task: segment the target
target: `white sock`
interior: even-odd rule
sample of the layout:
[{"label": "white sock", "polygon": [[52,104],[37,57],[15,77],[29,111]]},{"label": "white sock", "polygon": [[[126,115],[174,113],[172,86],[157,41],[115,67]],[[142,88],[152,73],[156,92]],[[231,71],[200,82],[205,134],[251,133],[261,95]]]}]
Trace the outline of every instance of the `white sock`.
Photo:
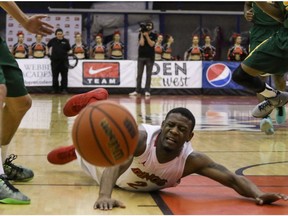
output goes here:
[{"label": "white sock", "polygon": [[275,90],[266,83],[266,86],[264,91],[259,93],[260,94],[264,96],[265,98],[269,98],[277,96],[276,95],[276,90]]},{"label": "white sock", "polygon": [[2,160],[2,164],[3,164],[7,157],[8,146],[10,145],[2,145],[1,147],[2,151],[1,154]]},{"label": "white sock", "polygon": [[2,160],[2,147],[0,147],[0,162],[1,160],[0,169],[0,175],[4,174],[4,172]]}]

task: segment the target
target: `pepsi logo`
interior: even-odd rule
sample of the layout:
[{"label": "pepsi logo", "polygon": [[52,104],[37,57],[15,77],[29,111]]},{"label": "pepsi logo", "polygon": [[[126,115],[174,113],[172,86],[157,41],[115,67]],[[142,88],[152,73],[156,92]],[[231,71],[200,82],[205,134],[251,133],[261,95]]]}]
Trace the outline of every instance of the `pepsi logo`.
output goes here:
[{"label": "pepsi logo", "polygon": [[217,87],[222,87],[228,84],[231,80],[232,75],[231,74],[231,70],[225,64],[219,63],[214,64],[210,65],[206,72],[206,76],[207,80],[212,86]]}]

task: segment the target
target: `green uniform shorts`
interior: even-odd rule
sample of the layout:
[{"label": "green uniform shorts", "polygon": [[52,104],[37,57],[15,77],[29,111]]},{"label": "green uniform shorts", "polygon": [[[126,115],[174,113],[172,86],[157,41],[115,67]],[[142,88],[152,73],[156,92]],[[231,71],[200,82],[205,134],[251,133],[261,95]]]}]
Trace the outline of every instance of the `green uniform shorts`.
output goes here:
[{"label": "green uniform shorts", "polygon": [[22,72],[18,65],[18,64],[9,50],[7,45],[5,41],[0,37],[0,84],[5,84],[7,89],[7,97],[16,97],[23,96],[28,94],[27,90],[24,84],[24,81]]},{"label": "green uniform shorts", "polygon": [[250,52],[253,50],[260,44],[265,40],[267,39],[279,30],[280,26],[281,25],[260,25],[254,24],[251,28],[249,32],[250,33],[250,37],[249,52]]},{"label": "green uniform shorts", "polygon": [[288,70],[288,28],[281,27],[273,36],[264,41],[251,52],[242,63],[252,68],[263,72],[263,74],[285,74]]}]

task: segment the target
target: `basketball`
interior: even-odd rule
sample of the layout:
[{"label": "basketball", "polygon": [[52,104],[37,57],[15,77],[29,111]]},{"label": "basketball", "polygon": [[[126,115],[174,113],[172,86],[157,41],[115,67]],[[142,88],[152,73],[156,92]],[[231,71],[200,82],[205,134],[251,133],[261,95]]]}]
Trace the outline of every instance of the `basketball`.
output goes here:
[{"label": "basketball", "polygon": [[83,109],[76,118],[72,130],[72,135],[73,143],[79,154],[88,162],[97,166],[107,167],[119,164],[128,159],[135,151],[138,141],[139,134],[138,131],[138,127],[134,118],[128,110],[123,106],[115,102],[105,100],[92,103]]}]

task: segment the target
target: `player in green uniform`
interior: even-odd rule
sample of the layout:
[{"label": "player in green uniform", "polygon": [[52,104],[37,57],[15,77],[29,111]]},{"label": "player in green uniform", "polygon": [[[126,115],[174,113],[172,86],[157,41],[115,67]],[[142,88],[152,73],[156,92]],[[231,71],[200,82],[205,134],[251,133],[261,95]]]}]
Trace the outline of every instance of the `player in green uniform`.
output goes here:
[{"label": "player in green uniform", "polygon": [[[261,10],[255,3],[247,1],[244,5],[244,16],[246,20],[254,23],[250,30],[250,39],[249,52],[253,51],[258,45],[271,36],[278,30],[281,24],[270,16]],[[274,134],[274,129],[272,121],[269,115],[265,117],[260,121],[260,129],[268,135]],[[276,89],[283,91],[285,91],[286,84],[286,80],[284,78],[283,74],[275,74],[272,76]],[[286,119],[286,111],[285,107],[278,107],[276,110],[276,123],[280,124],[284,123]],[[260,102],[264,100],[263,95],[257,94],[258,99]],[[265,82],[267,77],[260,77]],[[271,4],[275,4],[272,1]]]},{"label": "player in green uniform", "polygon": [[[25,87],[22,72],[13,56],[10,52],[5,41],[0,36],[0,147],[0,203],[11,204],[30,204],[30,199],[9,183],[9,180],[18,181],[27,181],[33,178],[34,175],[32,170],[18,166],[17,166],[11,162],[17,157],[13,155],[6,159],[8,145],[13,137],[23,117],[31,106],[31,98]],[[4,9],[9,14],[15,18],[25,29],[31,33],[45,35],[53,33],[52,26],[41,20],[47,16],[43,15],[36,15],[29,17],[17,6],[15,2],[9,1],[5,2],[0,2],[0,7]]]},{"label": "player in green uniform", "polygon": [[234,72],[232,77],[235,82],[265,97],[265,100],[257,105],[252,111],[252,115],[257,118],[263,118],[270,114],[274,109],[285,105],[288,101],[288,93],[286,92],[275,90],[258,77],[261,76],[279,74],[285,74],[288,70],[288,19],[286,7],[287,7],[286,2],[275,2],[275,7],[266,2],[255,2],[261,9],[282,24],[277,32],[267,39],[253,50],[248,56]]}]

